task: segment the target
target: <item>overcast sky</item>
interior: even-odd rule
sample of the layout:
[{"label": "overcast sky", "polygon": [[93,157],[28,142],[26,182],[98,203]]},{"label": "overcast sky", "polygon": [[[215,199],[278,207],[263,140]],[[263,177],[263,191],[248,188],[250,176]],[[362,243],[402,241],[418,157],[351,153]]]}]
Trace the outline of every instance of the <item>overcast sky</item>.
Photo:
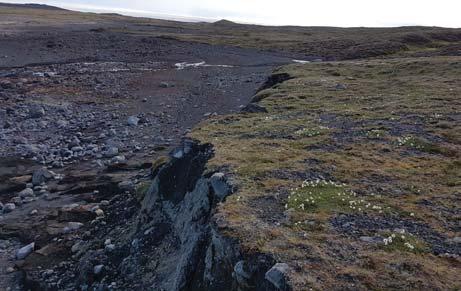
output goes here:
[{"label": "overcast sky", "polygon": [[455,27],[461,27],[461,0],[318,0],[181,0],[66,0],[30,0],[26,1],[0,0],[0,2],[21,3],[28,3],[33,2],[54,5],[75,10],[102,12],[112,11],[130,15],[157,16],[162,14],[214,19],[226,19],[243,22],[277,25],[332,26],[393,26],[416,25]]}]

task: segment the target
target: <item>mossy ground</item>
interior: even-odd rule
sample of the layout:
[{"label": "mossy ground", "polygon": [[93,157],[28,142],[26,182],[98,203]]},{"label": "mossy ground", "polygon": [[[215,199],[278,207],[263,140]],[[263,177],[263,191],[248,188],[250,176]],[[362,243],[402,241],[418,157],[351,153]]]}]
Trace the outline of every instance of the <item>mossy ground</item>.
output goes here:
[{"label": "mossy ground", "polygon": [[[239,191],[219,207],[218,215],[224,218],[227,234],[238,238],[247,251],[265,252],[293,266],[292,284],[299,290],[313,289],[436,289],[445,290],[461,288],[459,258],[460,247],[448,242],[459,235],[461,179],[459,174],[461,162],[461,57],[435,57],[322,63],[286,66],[277,71],[289,73],[294,78],[258,93],[261,105],[267,108],[268,113],[240,114],[217,117],[203,123],[190,134],[194,138],[214,144],[216,153],[208,167],[225,169],[238,183]],[[365,242],[359,238],[364,235],[384,238],[402,227],[409,233],[404,240],[398,237],[389,245]],[[349,224],[332,224],[332,220],[352,217]],[[317,180],[334,183],[302,186]]]}]

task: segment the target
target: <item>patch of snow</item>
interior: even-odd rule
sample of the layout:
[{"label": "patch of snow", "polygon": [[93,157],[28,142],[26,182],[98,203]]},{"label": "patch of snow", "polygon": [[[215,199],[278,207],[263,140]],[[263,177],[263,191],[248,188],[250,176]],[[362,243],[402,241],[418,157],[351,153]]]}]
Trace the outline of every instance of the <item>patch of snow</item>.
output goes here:
[{"label": "patch of snow", "polygon": [[216,65],[206,64],[205,60],[201,62],[195,63],[180,62],[182,63],[176,63],[175,66],[178,70],[184,70],[182,69],[193,67],[191,68],[204,67],[221,67],[230,68],[234,66],[230,65]]},{"label": "patch of snow", "polygon": [[303,60],[299,60],[293,59],[292,61],[296,63],[302,64],[306,64],[311,62],[312,61]]}]

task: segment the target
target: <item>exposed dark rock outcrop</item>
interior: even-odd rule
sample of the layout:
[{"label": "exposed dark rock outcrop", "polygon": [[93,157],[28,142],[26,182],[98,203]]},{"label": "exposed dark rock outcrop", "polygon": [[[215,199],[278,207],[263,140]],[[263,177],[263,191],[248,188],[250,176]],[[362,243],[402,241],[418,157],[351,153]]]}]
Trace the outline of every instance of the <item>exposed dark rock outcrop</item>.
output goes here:
[{"label": "exposed dark rock outcrop", "polygon": [[265,82],[260,88],[258,91],[261,91],[266,89],[271,88],[286,81],[295,78],[287,73],[275,73],[270,76],[269,76]]},{"label": "exposed dark rock outcrop", "polygon": [[[260,88],[258,89],[258,93],[262,91],[276,86],[295,77],[292,76],[287,73],[275,73],[271,75],[270,75]],[[252,98],[251,103],[256,103],[262,100],[268,96],[265,94],[257,94]]]},{"label": "exposed dark rock outcrop", "polygon": [[[143,201],[135,237],[149,229],[154,233],[162,235],[154,235],[149,242],[164,252],[152,252],[152,260],[156,260],[156,275],[150,286],[156,290],[278,290],[271,282],[265,279],[265,274],[274,264],[276,260],[264,255],[257,255],[246,257],[241,253],[237,242],[222,235],[213,221],[214,206],[232,193],[233,188],[222,173],[204,173],[206,163],[213,154],[211,145],[203,145],[187,140],[183,145],[172,153],[172,160],[161,169],[155,178]],[[136,254],[132,254],[123,260],[136,265]],[[159,225],[163,226],[166,231],[161,231]],[[137,269],[132,267],[127,269]]]}]

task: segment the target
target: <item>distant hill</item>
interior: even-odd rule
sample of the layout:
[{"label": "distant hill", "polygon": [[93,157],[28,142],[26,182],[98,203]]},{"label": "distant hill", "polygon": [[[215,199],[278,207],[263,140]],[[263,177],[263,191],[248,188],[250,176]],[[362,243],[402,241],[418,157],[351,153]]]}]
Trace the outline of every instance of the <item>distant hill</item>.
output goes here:
[{"label": "distant hill", "polygon": [[21,8],[31,8],[35,9],[54,10],[67,10],[65,9],[49,5],[43,4],[28,3],[24,4],[18,4],[4,3],[0,3],[0,7],[4,7]]},{"label": "distant hill", "polygon": [[223,20],[219,20],[215,22],[213,22],[213,25],[218,26],[224,27],[225,26],[239,26],[240,24],[230,21],[231,20],[221,19]]}]

